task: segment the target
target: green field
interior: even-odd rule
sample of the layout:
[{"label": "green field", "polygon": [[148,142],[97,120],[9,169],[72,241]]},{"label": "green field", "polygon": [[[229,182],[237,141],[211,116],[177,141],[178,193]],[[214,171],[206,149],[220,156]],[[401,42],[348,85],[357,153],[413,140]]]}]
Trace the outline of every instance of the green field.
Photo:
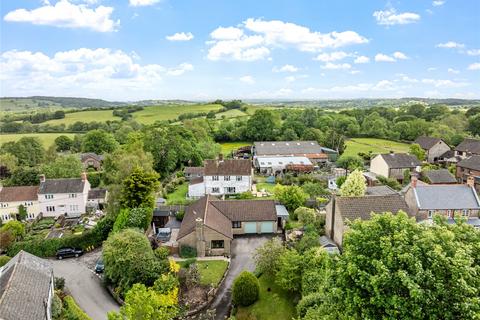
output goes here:
[{"label": "green field", "polygon": [[56,119],[45,122],[47,124],[57,125],[62,124],[69,125],[74,123],[78,121],[83,122],[105,122],[109,120],[120,120],[119,116],[114,118],[112,110],[100,110],[96,111],[85,111],[70,113],[65,114],[65,119]]},{"label": "green field", "polygon": [[400,153],[403,152],[408,152],[410,144],[381,139],[371,138],[352,138],[346,142],[346,148],[343,155],[358,155],[358,153],[368,153],[370,150],[373,154],[388,153],[392,151]]},{"label": "green field", "polygon": [[229,119],[230,118],[247,117],[248,115],[244,112],[238,109],[234,109],[230,110],[216,114],[216,119],[220,119],[225,118]]},{"label": "green field", "polygon": [[26,133],[24,134],[1,134],[0,137],[0,145],[4,143],[12,141],[16,141],[23,137],[35,137],[39,138],[39,139],[45,148],[47,148],[51,146],[54,142],[54,141],[58,136],[63,135],[67,136],[73,139],[73,138],[75,134],[71,133]]},{"label": "green field", "polygon": [[230,155],[232,151],[236,150],[240,147],[252,145],[252,144],[253,143],[241,141],[243,142],[230,142],[220,143],[221,149],[221,153],[226,156]]},{"label": "green field", "polygon": [[152,124],[157,121],[167,120],[171,120],[175,119],[180,115],[186,113],[191,113],[208,112],[214,110],[219,110],[223,106],[215,104],[200,104],[198,105],[173,105],[151,106],[145,107],[143,110],[133,113],[133,119],[143,124]]}]

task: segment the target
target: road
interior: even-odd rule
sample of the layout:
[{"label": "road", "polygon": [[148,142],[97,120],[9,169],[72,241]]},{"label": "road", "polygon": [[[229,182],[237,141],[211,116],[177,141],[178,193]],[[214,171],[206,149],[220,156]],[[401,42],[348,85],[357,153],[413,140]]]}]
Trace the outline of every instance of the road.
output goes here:
[{"label": "road", "polygon": [[51,260],[54,270],[55,277],[61,277],[65,278],[65,285],[68,290],[82,310],[83,310],[94,320],[102,320],[107,319],[107,313],[113,310],[118,311],[119,307],[102,284],[100,278],[92,271],[96,257],[98,257],[98,252],[93,252],[85,254],[83,257],[60,260]]},{"label": "road", "polygon": [[235,238],[232,242],[231,247],[231,252],[232,254],[230,266],[228,273],[224,281],[220,287],[216,297],[209,308],[210,309],[216,309],[216,320],[222,320],[228,317],[231,306],[231,286],[236,276],[244,270],[254,271],[255,265],[253,259],[254,250],[263,244],[272,237],[264,236],[250,236],[248,237]]}]

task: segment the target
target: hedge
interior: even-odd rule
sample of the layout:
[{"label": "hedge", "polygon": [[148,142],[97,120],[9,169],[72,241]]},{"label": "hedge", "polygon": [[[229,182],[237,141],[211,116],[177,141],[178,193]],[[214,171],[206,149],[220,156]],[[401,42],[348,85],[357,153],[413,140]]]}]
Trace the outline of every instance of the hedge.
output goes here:
[{"label": "hedge", "polygon": [[63,318],[67,320],[93,320],[79,307],[71,296],[66,296],[63,301],[64,303]]},{"label": "hedge", "polygon": [[21,241],[12,243],[7,249],[7,254],[12,257],[16,255],[19,251],[23,250],[39,257],[48,257],[55,256],[58,250],[63,247],[70,247],[81,248],[84,250],[88,250],[100,246],[107,237],[113,226],[113,219],[106,217],[99,221],[93,229],[85,231],[80,235],[71,235],[60,238],[45,239],[41,241],[35,240]]}]

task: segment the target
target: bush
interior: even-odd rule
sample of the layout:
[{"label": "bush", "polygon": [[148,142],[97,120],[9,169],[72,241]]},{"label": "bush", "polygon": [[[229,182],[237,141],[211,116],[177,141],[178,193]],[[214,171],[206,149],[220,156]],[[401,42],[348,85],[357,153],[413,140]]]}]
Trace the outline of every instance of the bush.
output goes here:
[{"label": "bush", "polygon": [[55,277],[54,280],[54,286],[56,290],[60,290],[63,291],[65,286],[65,279],[62,277]]},{"label": "bush", "polygon": [[187,288],[191,289],[196,286],[200,283],[200,275],[197,264],[195,263],[194,263],[190,265],[186,273],[186,277],[185,281]]},{"label": "bush", "polygon": [[62,302],[61,300],[56,293],[55,293],[53,297],[51,308],[51,311],[52,319],[61,319],[60,317],[62,313]]},{"label": "bush", "polygon": [[317,216],[315,210],[313,209],[308,208],[304,207],[298,207],[294,212],[294,214],[303,225],[307,225],[312,224],[315,222]]},{"label": "bush", "polygon": [[244,271],[238,275],[234,281],[232,289],[232,300],[235,305],[240,306],[248,306],[252,304],[258,300],[259,294],[259,284],[258,280],[252,273],[247,271]]},{"label": "bush", "polygon": [[182,221],[184,217],[185,213],[185,211],[183,210],[179,211],[178,211],[175,216],[178,221]]},{"label": "bush", "polygon": [[323,301],[322,302],[323,296],[323,294],[319,292],[315,292],[317,293],[313,293],[306,296],[301,299],[297,306],[297,310],[298,314],[300,317],[304,317],[309,308],[311,308],[321,304]]},{"label": "bush", "polygon": [[63,301],[64,303],[64,307],[63,318],[66,320],[93,320],[79,307],[71,296],[66,296]]},{"label": "bush", "polygon": [[188,246],[181,246],[180,249],[180,256],[183,258],[193,258],[197,257],[197,253],[196,248],[195,248]]},{"label": "bush", "polygon": [[183,267],[186,269],[188,269],[190,266],[191,265],[196,263],[197,261],[198,260],[194,258],[190,258],[186,260],[183,263]]},{"label": "bush", "polygon": [[1,255],[3,256],[0,256],[0,267],[4,266],[7,263],[11,260],[11,257],[5,255]]},{"label": "bush", "polygon": [[159,259],[162,260],[166,260],[170,254],[170,250],[166,247],[160,247],[154,250],[154,252],[155,256]]}]

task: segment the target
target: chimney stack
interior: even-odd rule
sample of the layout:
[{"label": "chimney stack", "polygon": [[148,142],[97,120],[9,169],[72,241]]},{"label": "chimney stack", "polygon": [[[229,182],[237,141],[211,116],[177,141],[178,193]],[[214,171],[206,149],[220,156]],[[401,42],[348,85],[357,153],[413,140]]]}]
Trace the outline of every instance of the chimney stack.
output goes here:
[{"label": "chimney stack", "polygon": [[84,183],[87,179],[87,173],[86,172],[82,172],[81,174],[81,178]]},{"label": "chimney stack", "polygon": [[475,184],[474,176],[470,175],[471,176],[468,176],[466,183],[468,186],[473,188]]},{"label": "chimney stack", "polygon": [[42,174],[38,177],[40,178],[40,183],[47,181],[46,180],[46,178],[44,174]]},{"label": "chimney stack", "polygon": [[195,219],[196,225],[195,223],[196,240],[196,244],[197,256],[200,257],[204,257],[205,255],[205,249],[204,230],[204,226],[203,219],[199,217]]},{"label": "chimney stack", "polygon": [[223,155],[221,152],[218,156],[219,161],[222,162],[224,159]]},{"label": "chimney stack", "polygon": [[416,188],[417,186],[418,177],[416,173],[414,172],[412,172],[411,175],[411,186],[412,188]]}]

